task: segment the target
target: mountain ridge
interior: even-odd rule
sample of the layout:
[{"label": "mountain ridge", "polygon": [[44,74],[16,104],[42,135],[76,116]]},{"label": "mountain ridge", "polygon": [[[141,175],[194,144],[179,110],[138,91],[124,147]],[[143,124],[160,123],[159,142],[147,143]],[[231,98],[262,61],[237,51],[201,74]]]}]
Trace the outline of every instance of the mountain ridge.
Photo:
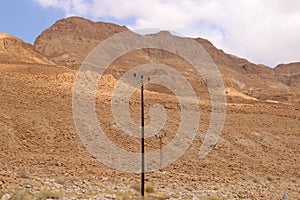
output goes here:
[{"label": "mountain ridge", "polygon": [[[260,100],[267,100],[300,103],[300,94],[296,91],[300,84],[300,68],[297,63],[285,64],[279,65],[273,69],[263,65],[257,65],[245,59],[226,53],[222,50],[216,48],[211,42],[206,39],[200,38],[194,38],[209,54],[217,65],[223,76],[225,84],[229,91],[236,91]],[[57,21],[50,27],[42,32],[36,39],[33,46],[22,41],[26,47],[32,54],[31,58],[38,58],[37,64],[54,64],[67,67],[71,69],[78,69],[83,61],[90,51],[102,41],[113,35],[129,29],[124,26],[120,26],[112,23],[95,22],[79,17],[68,17]],[[152,58],[160,62],[165,59],[170,60],[174,63],[178,58],[159,50],[152,51],[144,50],[138,53],[130,54],[126,60],[116,62],[121,68],[115,67],[115,71],[123,71],[139,60],[145,63],[149,62]],[[18,62],[18,57],[14,58],[9,60],[15,60],[14,64]],[[16,52],[13,54],[23,55],[22,53]],[[4,51],[6,49],[2,48],[2,56]],[[20,57],[20,63],[24,62]],[[32,60],[28,63],[34,63]],[[10,53],[5,54],[10,55]]]},{"label": "mountain ridge", "polygon": [[[300,110],[299,86],[293,84],[299,80],[293,76],[298,73],[298,64],[283,65],[273,70],[261,65],[256,65],[244,59],[223,52],[204,39],[195,39],[204,45],[218,66],[226,87],[226,107],[226,119],[217,143],[210,146],[214,149],[204,158],[199,159],[199,152],[208,136],[206,132],[213,129],[221,121],[212,111],[223,112],[219,109],[214,110],[207,90],[206,83],[197,72],[192,65],[176,54],[157,49],[144,49],[129,52],[114,61],[99,80],[92,107],[81,107],[95,110],[91,116],[88,112],[79,112],[80,118],[86,125],[88,140],[82,141],[78,133],[80,128],[74,123],[74,85],[79,71],[75,70],[85,57],[81,50],[87,51],[101,40],[122,29],[126,29],[107,24],[99,31],[96,24],[76,18],[59,21],[59,26],[44,31],[36,44],[37,49],[11,36],[3,35],[2,38],[9,38],[9,44],[0,39],[0,53],[10,57],[0,56],[0,137],[0,196],[5,193],[25,199],[29,196],[55,192],[61,194],[61,199],[105,199],[123,199],[140,199],[139,192],[140,171],[128,173],[110,168],[90,154],[85,145],[89,140],[99,142],[99,151],[103,144],[97,135],[90,135],[88,131],[94,129],[90,117],[94,117],[112,145],[125,152],[140,153],[141,141],[139,137],[131,137],[119,127],[117,116],[128,115],[140,131],[141,107],[145,108],[145,126],[157,120],[164,120],[163,128],[155,130],[156,137],[145,137],[145,153],[160,152],[160,159],[155,160],[152,164],[160,164],[160,170],[146,174],[146,184],[155,191],[146,194],[152,199],[190,199],[194,198],[227,199],[281,199],[283,193],[287,192],[289,199],[299,199],[300,136],[299,132]],[[184,124],[182,112],[185,107],[191,114],[190,99],[182,98],[189,104],[181,105],[180,99],[164,87],[158,87],[154,84],[145,84],[145,104],[141,105],[141,92],[138,88],[132,93],[128,102],[124,94],[114,94],[119,78],[131,68],[148,63],[161,63],[172,67],[185,77],[196,92],[198,105],[201,117],[194,122],[188,115],[188,124]],[[170,156],[159,149],[168,148],[174,138],[178,137],[181,131],[195,136],[188,149],[178,159],[165,167],[163,161]],[[130,114],[121,110],[113,113],[113,98],[117,104],[127,103]],[[84,97],[89,91],[84,81],[79,83],[84,89],[83,96],[77,100],[93,102]],[[115,164],[123,155],[116,153],[110,157]],[[188,128],[197,124],[198,130],[191,132]],[[94,38],[89,36],[90,33],[104,34]],[[45,65],[43,59],[49,60],[53,65]],[[166,115],[166,120],[157,117]],[[87,78],[93,74],[87,71]],[[182,146],[175,141],[174,146]],[[151,106],[158,106],[158,111]],[[166,73],[163,77],[172,76]],[[180,151],[174,147],[174,152]],[[124,87],[125,94],[128,87]]]},{"label": "mountain ridge", "polygon": [[291,86],[300,87],[300,62],[295,62],[293,63],[285,64],[281,64],[277,65],[274,69],[276,77],[282,82],[289,86]]}]

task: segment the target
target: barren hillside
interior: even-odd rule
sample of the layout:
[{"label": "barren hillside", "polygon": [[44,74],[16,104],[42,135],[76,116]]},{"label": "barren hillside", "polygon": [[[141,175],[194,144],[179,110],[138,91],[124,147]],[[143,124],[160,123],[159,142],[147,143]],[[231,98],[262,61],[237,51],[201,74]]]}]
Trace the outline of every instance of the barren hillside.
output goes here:
[{"label": "barren hillside", "polygon": [[[219,67],[229,91],[233,90],[261,100],[268,100],[286,102],[300,102],[300,95],[295,87],[299,82],[296,75],[292,79],[293,85],[289,84],[290,81],[285,81],[276,74],[278,70],[273,70],[265,66],[253,64],[245,59],[228,54],[218,49],[211,43],[208,40],[197,38],[196,41],[200,43],[211,56],[214,61]],[[78,69],[82,62],[90,51],[102,41],[112,35],[128,29],[114,24],[104,23],[99,22],[95,23],[85,19],[76,17],[70,17],[57,22],[38,37],[34,45],[35,49],[43,55],[57,64],[66,66],[72,69]],[[147,59],[149,56],[158,61],[169,60],[168,64],[181,62],[176,56],[160,50],[150,51],[146,50],[142,50],[138,53],[132,54],[126,60],[118,62],[119,70],[117,66],[114,71],[122,71],[143,60],[143,63],[149,63],[153,61]],[[182,69],[188,68],[187,63],[181,66]]]},{"label": "barren hillside", "polygon": [[[227,100],[227,110],[224,128],[217,144],[207,157],[199,159],[198,154],[209,125],[211,114],[211,104],[205,84],[196,75],[187,62],[173,54],[155,49],[145,49],[131,52],[119,58],[113,63],[99,82],[95,100],[96,115],[106,135],[116,146],[131,152],[140,152],[140,139],[124,134],[117,126],[111,110],[111,98],[118,79],[129,69],[140,64],[159,62],[173,67],[185,75],[199,97],[198,102],[201,113],[197,135],[190,148],[176,162],[153,173],[146,174],[146,184],[155,191],[146,193],[154,199],[190,199],[194,197],[220,199],[281,199],[283,193],[287,192],[289,199],[299,199],[300,191],[300,131],[299,79],[295,78],[288,82],[286,78],[298,73],[298,64],[279,66],[274,70],[241,59],[217,49],[208,41],[202,39],[196,39],[210,54],[221,71],[226,86]],[[75,128],[72,110],[72,93],[77,71],[71,68],[79,65],[90,50],[101,41],[113,34],[128,29],[113,24],[97,23],[75,17],[60,20],[40,35],[33,46],[39,53],[31,46],[12,36],[2,35],[0,39],[0,193],[14,193],[21,191],[31,196],[42,190],[55,191],[65,197],[80,199],[107,197],[105,199],[139,199],[138,186],[140,175],[120,172],[110,168],[99,162],[84,147]],[[149,106],[160,103],[166,111],[168,119],[160,133],[167,133],[161,144],[166,146],[175,136],[180,124],[181,109],[178,104],[178,100],[171,91],[153,84],[147,84],[145,95],[145,107],[146,125],[149,121]],[[138,89],[131,97],[129,105],[132,118],[136,123],[140,123],[140,92]],[[160,140],[151,136],[145,140],[146,153],[160,148]]]},{"label": "barren hillside", "polygon": [[2,33],[0,33],[0,63],[15,64],[23,63],[24,64],[38,64],[49,65],[53,65],[55,64],[51,62],[47,59],[38,53],[32,46],[17,38],[8,34]]},{"label": "barren hillside", "polygon": [[79,17],[71,17],[57,21],[53,26],[43,32],[36,40],[34,45],[35,49],[55,63],[66,66],[73,69],[77,69],[81,64],[83,60],[92,49],[102,41],[107,38],[115,34],[129,29],[114,24],[108,23],[104,23],[100,22],[96,23]]},{"label": "barren hillside", "polygon": [[300,63],[298,62],[299,63],[282,64],[278,65],[274,70],[277,78],[285,84],[292,87],[300,87]]}]

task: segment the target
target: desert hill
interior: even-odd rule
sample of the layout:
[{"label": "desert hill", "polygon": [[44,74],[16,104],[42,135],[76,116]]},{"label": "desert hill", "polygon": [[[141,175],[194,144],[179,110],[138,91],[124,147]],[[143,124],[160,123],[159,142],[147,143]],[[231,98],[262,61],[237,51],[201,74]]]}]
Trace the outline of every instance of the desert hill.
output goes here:
[{"label": "desert hill", "polygon": [[[211,56],[214,61],[218,66],[223,76],[229,95],[234,94],[229,91],[235,91],[234,95],[238,93],[242,96],[246,95],[261,100],[268,100],[286,102],[291,102],[295,103],[300,101],[300,96],[296,89],[299,83],[297,74],[287,80],[286,76],[278,75],[279,71],[278,68],[272,69],[266,66],[253,64],[245,59],[233,55],[227,54],[223,51],[218,49],[209,41],[201,38],[194,39],[200,43]],[[117,25],[108,23],[94,22],[78,17],[71,17],[58,21],[48,29],[43,32],[35,41],[34,48],[50,60],[60,65],[66,66],[72,69],[78,69],[82,62],[90,51],[102,41],[112,35],[128,29]],[[177,56],[160,50],[143,50],[133,53],[115,63],[114,71],[119,73],[128,69],[138,63],[148,63],[157,60],[161,62],[163,61],[172,66],[176,65],[176,63],[181,63],[180,70],[188,68],[187,63],[183,64]],[[193,72],[184,72],[190,75],[193,76]]]},{"label": "desert hill", "polygon": [[32,45],[26,43],[20,39],[17,38],[8,34],[2,33],[0,33],[0,63],[13,64],[36,64],[49,65],[53,65],[55,64],[50,61],[44,57],[35,50]]},{"label": "desert hill", "polygon": [[[202,45],[211,56],[215,62],[218,66],[222,74],[225,81],[227,87],[231,88],[244,94],[260,100],[270,101],[288,102],[299,103],[300,99],[300,95],[298,87],[295,83],[292,85],[286,83],[278,74],[278,70],[270,68],[264,65],[257,65],[252,63],[247,60],[227,53],[214,47],[212,43],[205,39],[197,38],[196,40]],[[282,66],[283,71],[287,66]],[[299,80],[293,81],[299,83]]]},{"label": "desert hill", "polygon": [[70,68],[78,68],[81,64],[83,60],[92,49],[102,41],[107,38],[114,34],[127,30],[128,28],[109,23],[94,22],[78,17],[71,17],[65,19],[59,20],[52,26],[48,29],[43,32],[36,40],[34,44],[35,49],[43,55],[52,61],[58,64],[67,66]]},{"label": "desert hill", "polygon": [[[154,62],[159,62],[170,65],[184,74],[195,89],[199,98],[199,106],[201,113],[197,135],[190,148],[174,163],[157,171],[146,175],[146,183],[153,187],[154,193],[146,193],[154,199],[194,199],[192,197],[218,199],[281,199],[285,191],[290,199],[299,199],[300,175],[299,171],[300,145],[299,125],[300,115],[298,78],[285,81],[299,72],[298,63],[278,66],[274,70],[225,53],[212,45],[208,40],[196,39],[210,53],[223,75],[227,92],[227,110],[224,128],[217,144],[211,152],[203,159],[199,159],[198,154],[210,122],[211,112],[211,104],[204,84],[199,84],[202,80],[195,75],[188,63],[173,54],[159,50],[147,49],[131,52],[117,59],[99,82],[95,100],[96,115],[107,136],[116,146],[131,152],[140,152],[140,139],[128,136],[119,129],[111,112],[111,97],[118,78],[133,66]],[[124,173],[110,168],[99,162],[88,152],[81,142],[74,123],[72,108],[72,93],[77,72],[74,68],[78,67],[90,49],[106,38],[127,28],[105,23],[97,23],[77,17],[71,17],[57,22],[38,37],[33,47],[12,36],[2,36],[13,38],[8,49],[1,42],[0,72],[0,196],[5,193],[16,194],[23,192],[31,196],[40,191],[55,191],[66,197],[78,199],[86,199],[98,197],[102,199],[139,199],[138,192],[139,174]],[[155,104],[161,104],[166,111],[167,121],[160,133],[167,133],[161,144],[166,146],[173,138],[179,127],[181,110],[177,98],[165,89],[150,84],[146,86],[145,97],[145,112],[146,124],[149,123],[149,106]],[[136,123],[140,123],[140,93],[138,89],[132,96],[129,105],[132,118]],[[153,136],[145,140],[146,153],[160,148],[160,141]],[[56,63],[51,66],[45,63]]]},{"label": "desert hill", "polygon": [[254,64],[243,58],[238,57],[230,54],[225,53],[223,50],[218,49],[209,41],[205,39],[201,38],[196,38],[195,40],[201,44],[210,55],[216,64],[220,66],[225,66],[231,68],[231,69],[240,73],[247,74],[272,74],[272,69],[266,66]]},{"label": "desert hill", "polygon": [[300,64],[298,61],[297,63],[283,64],[278,65],[274,70],[277,78],[284,83],[289,86],[300,87]]}]

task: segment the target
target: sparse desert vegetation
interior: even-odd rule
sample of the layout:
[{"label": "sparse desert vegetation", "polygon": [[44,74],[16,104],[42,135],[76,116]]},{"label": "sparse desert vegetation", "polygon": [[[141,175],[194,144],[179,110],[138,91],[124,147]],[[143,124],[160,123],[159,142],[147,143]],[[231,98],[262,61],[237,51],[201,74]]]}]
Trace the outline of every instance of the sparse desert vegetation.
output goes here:
[{"label": "sparse desert vegetation", "polygon": [[[183,74],[195,90],[201,114],[198,131],[194,140],[186,152],[175,162],[156,171],[146,174],[146,199],[201,199],[205,200],[234,199],[280,199],[285,191],[289,199],[299,199],[300,138],[299,129],[300,114],[299,63],[281,65],[273,69],[251,63],[244,59],[227,54],[213,46],[209,41],[199,38],[195,40],[203,46],[215,61],[223,77],[227,96],[226,118],[222,132],[217,143],[206,157],[199,159],[199,152],[210,124],[211,112],[211,100],[205,82],[185,60],[171,53],[152,49],[137,50],[124,55],[113,62],[99,82],[95,98],[95,107],[97,119],[112,144],[127,151],[135,153],[140,153],[140,139],[129,136],[118,128],[111,110],[111,98],[118,79],[134,66],[155,62],[163,63],[171,66]],[[94,23],[78,17],[71,17],[59,21],[40,35],[33,46],[11,36],[1,35],[0,41],[0,197],[8,193],[12,200],[73,198],[78,199],[100,198],[107,199],[140,199],[140,173],[127,173],[110,168],[97,160],[84,146],[75,127],[72,110],[72,92],[78,68],[88,52],[81,52],[90,50],[97,44],[113,34],[125,30],[125,27],[107,23]],[[168,89],[154,84],[145,85],[145,116],[146,124],[150,123],[150,105],[159,104],[166,110],[167,120],[160,132],[166,135],[161,142],[156,137],[145,138],[146,152],[154,151],[170,143],[180,127],[180,108],[177,97]],[[138,89],[132,94],[129,104],[130,116],[135,123],[140,124],[140,94]]]}]

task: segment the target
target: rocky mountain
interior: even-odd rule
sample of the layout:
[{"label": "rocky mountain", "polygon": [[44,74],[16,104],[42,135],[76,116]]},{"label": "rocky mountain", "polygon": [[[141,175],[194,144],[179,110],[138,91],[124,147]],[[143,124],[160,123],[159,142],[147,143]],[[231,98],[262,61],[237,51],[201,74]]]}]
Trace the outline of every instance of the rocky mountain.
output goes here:
[{"label": "rocky mountain", "polygon": [[[44,31],[36,40],[33,46],[24,42],[19,39],[7,34],[0,34],[0,63],[19,63],[51,65],[55,64],[73,69],[78,69],[82,62],[91,50],[102,41],[114,34],[127,30],[125,26],[119,26],[115,24],[99,22],[95,22],[79,17],[71,17],[59,20],[49,28]],[[199,38],[194,39],[205,48],[219,68],[223,76],[227,90],[228,99],[235,98],[265,100],[284,102],[299,103],[300,101],[299,87],[300,83],[299,72],[299,63],[284,64],[280,65],[273,69],[266,66],[254,64],[245,59],[232,55],[228,54],[221,50],[216,48],[212,43],[205,39]],[[118,78],[132,66],[143,63],[143,64],[155,61],[161,62],[170,65],[183,72],[189,76],[189,80],[196,83],[198,79],[192,71],[188,72],[188,63],[184,62],[177,56],[160,50],[150,50],[144,49],[129,54],[113,63],[113,71],[108,72]],[[204,87],[199,90],[203,91]]]},{"label": "rocky mountain", "polygon": [[107,38],[116,33],[121,32],[128,29],[126,27],[122,27],[115,24],[98,22],[94,22],[78,17],[70,17],[65,19],[59,20],[52,26],[43,32],[36,40],[34,44],[34,48],[43,55],[48,58],[52,61],[58,64],[66,66],[73,69],[77,69],[80,65],[83,60],[92,49],[101,41]]},{"label": "rocky mountain", "polygon": [[275,75],[280,81],[289,86],[300,87],[300,62],[296,62],[296,63],[285,64],[281,64],[275,67],[274,72],[275,70]]},{"label": "rocky mountain", "polygon": [[[295,63],[277,66],[274,70],[262,65],[256,65],[242,58],[227,54],[205,39],[197,38],[196,40],[206,49],[220,69],[226,86],[227,100],[224,126],[217,143],[205,158],[199,159],[199,151],[211,126],[213,116],[210,99],[206,97],[207,93],[205,82],[198,77],[189,64],[177,55],[157,49],[145,49],[130,52],[114,61],[104,76],[100,79],[95,98],[95,113],[101,128],[111,143],[123,150],[134,153],[140,153],[140,138],[128,136],[119,127],[112,111],[112,103],[113,91],[117,83],[116,78],[120,77],[129,69],[138,65],[157,62],[172,66],[185,76],[194,88],[199,97],[198,102],[201,113],[199,121],[194,122],[188,119],[189,123],[198,124],[196,136],[189,148],[173,163],[158,170],[146,174],[147,199],[282,199],[282,195],[286,192],[289,199],[299,199],[300,138],[299,131],[300,110],[299,79],[299,63]],[[109,167],[95,159],[84,146],[74,122],[72,93],[77,74],[77,69],[88,52],[102,40],[127,28],[111,24],[95,22],[76,17],[71,17],[57,22],[38,37],[33,47],[12,36],[1,34],[0,42],[0,198],[5,193],[13,195],[12,199],[45,199],[49,198],[74,199],[140,199],[139,192],[140,174],[123,172]],[[162,147],[167,147],[181,129],[182,111],[177,98],[164,88],[148,83],[145,87],[145,124],[150,123],[151,111],[150,106],[160,104],[167,116],[164,126],[158,132],[164,138],[150,137],[145,139],[145,149],[147,153],[157,151]],[[132,95],[129,104],[130,117],[139,126],[141,109],[140,91],[136,90]],[[159,163],[167,156],[162,153]],[[116,101],[124,102],[123,96]],[[111,155],[116,159],[119,154]],[[125,112],[116,112],[119,116]],[[102,147],[101,140],[98,147]]]},{"label": "rocky mountain", "polygon": [[195,40],[201,44],[204,48],[210,55],[214,61],[218,66],[226,66],[237,72],[245,74],[272,74],[272,69],[266,66],[262,65],[258,65],[254,64],[243,58],[237,57],[237,56],[225,53],[223,50],[218,49],[209,41],[205,39],[201,38],[196,38]]},{"label": "rocky mountain", "polygon": [[[194,39],[200,43],[211,56],[223,74],[223,78],[228,89],[228,97],[233,96],[236,98],[240,96],[248,96],[255,99],[289,102],[299,102],[300,96],[289,88],[297,86],[299,82],[297,75],[286,80],[287,75],[283,76],[278,74],[280,70],[277,68],[274,70],[266,66],[254,64],[245,59],[232,55],[228,54],[223,51],[218,49],[210,41],[200,38]],[[36,40],[33,47],[44,56],[56,63],[60,65],[66,66],[72,69],[78,69],[80,65],[90,51],[102,41],[112,35],[128,29],[125,27],[114,24],[98,22],[94,22],[78,17],[71,17],[58,21],[48,29],[43,32]],[[166,64],[176,65],[176,63],[181,63],[181,70],[188,68],[187,63],[183,64],[179,58],[166,52],[158,50],[144,50],[130,54],[126,58],[120,59],[115,63],[115,70],[119,73],[125,71],[136,63],[148,63],[157,60],[167,62]],[[191,72],[189,75],[193,75]]]},{"label": "rocky mountain", "polygon": [[8,64],[34,64],[51,65],[55,65],[45,57],[44,57],[33,48],[33,46],[11,35],[4,33],[0,33],[0,63],[3,64],[3,63]]}]

